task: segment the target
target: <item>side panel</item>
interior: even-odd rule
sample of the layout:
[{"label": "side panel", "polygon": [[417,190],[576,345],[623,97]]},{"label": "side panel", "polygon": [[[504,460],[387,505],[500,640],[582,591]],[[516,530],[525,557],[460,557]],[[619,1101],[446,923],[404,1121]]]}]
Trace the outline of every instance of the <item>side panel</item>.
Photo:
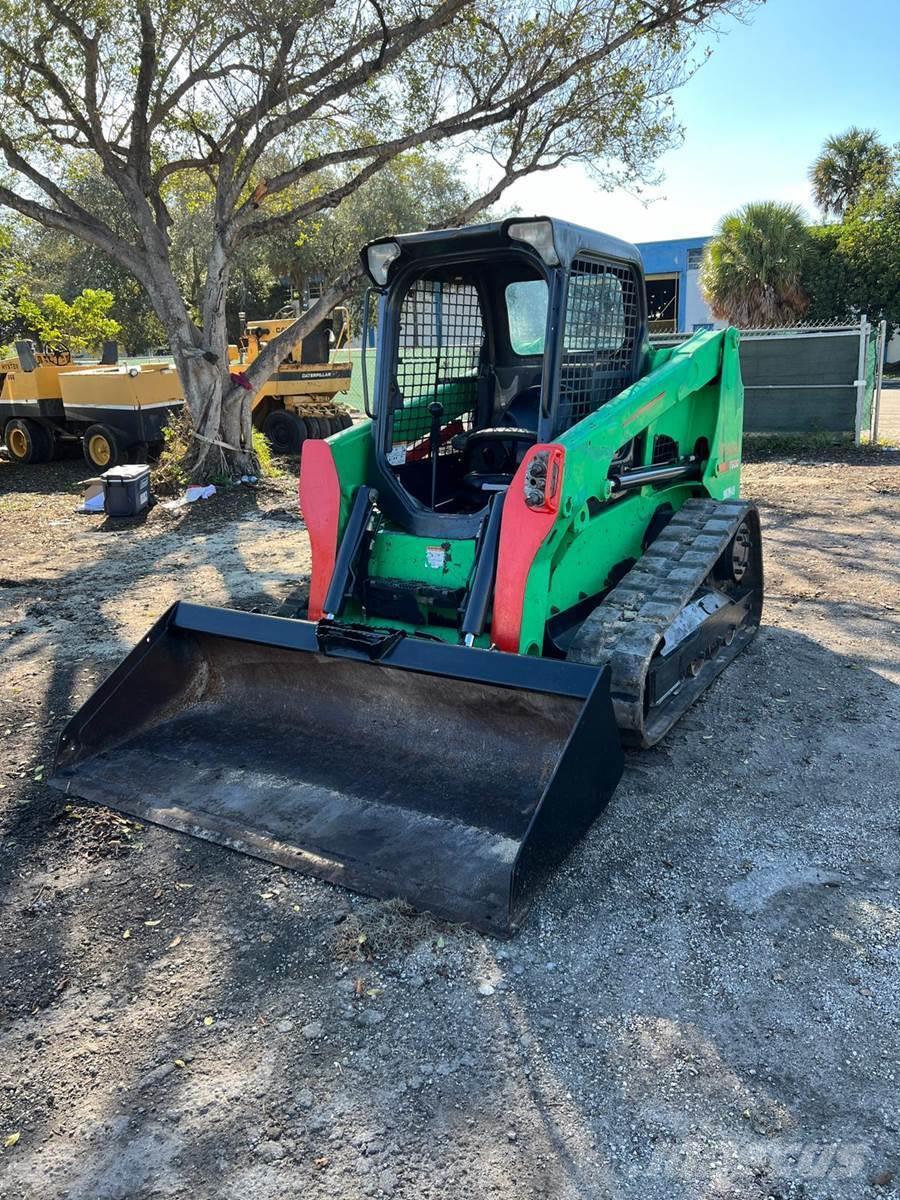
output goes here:
[{"label": "side panel", "polygon": [[369,560],[369,574],[376,577],[415,581],[441,587],[466,587],[474,562],[474,541],[470,539],[442,541],[420,537],[387,527],[382,527],[373,539]]},{"label": "side panel", "polygon": [[339,433],[326,440],[308,439],[302,447],[299,493],[300,510],[310,536],[312,559],[309,616],[317,621],[322,615],[322,607],[332,575],[339,542],[348,518],[356,488],[370,480],[372,448],[371,424],[367,420]]},{"label": "side panel", "polygon": [[[553,528],[545,530],[525,582],[518,650],[542,645],[547,622],[553,616],[608,590],[631,559],[638,559],[653,515],[665,504],[676,510],[691,496],[707,494],[717,499],[737,496],[740,480],[742,400],[737,331],[704,331],[674,350],[650,353],[648,374],[561,436],[558,444],[566,450],[566,466],[561,507]],[[688,483],[646,485],[614,500],[608,475],[614,454],[635,439],[636,466],[652,466],[655,454],[667,449],[679,459],[697,453],[705,462],[701,479]]]},{"label": "side panel", "polygon": [[723,350],[721,371],[718,381],[718,402],[715,433],[711,442],[709,462],[704,473],[703,482],[710,496],[722,500],[735,499],[740,493],[742,445],[744,414],[744,394],[739,346],[740,338],[738,330],[730,328],[722,332]]},{"label": "side panel", "polygon": [[72,367],[68,368],[61,368],[51,365],[39,365],[34,371],[25,371],[20,368],[16,359],[16,366],[6,374],[2,393],[3,401],[14,402],[22,402],[59,399],[61,394],[60,389],[60,376],[63,371],[77,369]]},{"label": "side panel", "polygon": [[[547,544],[558,521],[560,498],[565,478],[565,450],[559,445],[533,447],[523,459],[507,495],[501,526],[492,623],[492,639],[503,650],[540,654],[543,648],[543,625],[538,636],[535,621],[535,636],[529,638],[523,635],[523,625],[527,625],[525,601],[527,586],[546,592],[546,575],[541,565],[535,569],[535,561],[543,544]],[[548,476],[557,483],[548,482],[546,502],[536,507],[526,505],[524,495],[530,465],[537,455],[548,455]]]},{"label": "side panel", "polygon": [[325,440],[309,440],[303,445],[299,490],[300,509],[310,538],[312,557],[309,606],[309,619],[320,620],[324,612],[323,606],[334,568],[338,545],[340,509],[340,485],[331,449]]},{"label": "side panel", "polygon": [[179,403],[184,397],[179,375],[172,366],[156,367],[149,366],[133,373],[124,367],[94,368],[61,375],[60,380],[62,398],[65,405],[80,408],[151,407]]}]

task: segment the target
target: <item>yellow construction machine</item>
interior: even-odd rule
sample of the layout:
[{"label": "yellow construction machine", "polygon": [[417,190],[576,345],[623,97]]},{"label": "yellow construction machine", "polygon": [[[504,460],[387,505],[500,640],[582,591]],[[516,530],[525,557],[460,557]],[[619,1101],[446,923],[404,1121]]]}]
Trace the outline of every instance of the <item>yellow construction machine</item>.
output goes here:
[{"label": "yellow construction machine", "polygon": [[[305,337],[296,341],[289,354],[254,397],[252,417],[254,426],[263,432],[275,453],[297,455],[308,438],[324,438],[352,425],[351,409],[335,400],[337,396],[350,390],[352,366],[349,350],[350,330],[349,314],[346,307],[336,307],[330,316]],[[239,345],[228,348],[233,370],[249,365],[272,339],[280,334],[296,320],[299,313],[292,305],[270,319],[247,322]]]},{"label": "yellow construction machine", "polygon": [[141,461],[160,448],[163,428],[170,414],[183,406],[182,384],[172,364],[164,362],[128,366],[119,364],[115,343],[106,344],[101,361],[91,364],[76,363],[66,348],[51,348],[38,354],[29,342],[17,342],[15,358],[0,361],[0,430],[12,461],[27,464],[50,461],[63,444],[80,441],[86,461],[94,470],[103,471],[130,459]]},{"label": "yellow construction machine", "polygon": [[[161,447],[162,430],[170,414],[183,406],[183,390],[178,372],[169,360],[127,366],[118,364],[116,344],[109,342],[99,363],[76,363],[67,348],[59,347],[37,352],[29,342],[17,342],[15,358],[0,361],[0,431],[11,460],[24,464],[50,461],[62,443],[81,440],[85,459],[98,472],[128,460],[155,456]],[[350,318],[346,307],[338,307],[307,336],[297,340],[287,356],[253,398],[253,424],[265,434],[275,453],[298,454],[306,439],[325,438],[352,425],[351,409],[335,399],[351,387]],[[300,311],[291,305],[271,319],[248,322],[238,345],[229,346],[229,363],[234,373],[254,361],[268,343],[295,321]]]}]

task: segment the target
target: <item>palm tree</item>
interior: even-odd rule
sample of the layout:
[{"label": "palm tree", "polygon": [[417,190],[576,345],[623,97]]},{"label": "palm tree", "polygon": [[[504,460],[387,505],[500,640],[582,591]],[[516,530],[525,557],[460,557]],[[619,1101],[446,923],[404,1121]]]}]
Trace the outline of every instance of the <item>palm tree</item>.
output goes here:
[{"label": "palm tree", "polygon": [[893,170],[893,159],[891,151],[879,138],[875,130],[852,127],[844,133],[829,137],[811,167],[809,174],[816,203],[825,214],[831,214],[841,220],[867,190],[876,190],[887,183]]},{"label": "palm tree", "polygon": [[750,203],[723,218],[716,234],[706,246],[700,277],[701,289],[715,317],[742,328],[758,328],[793,323],[803,316],[810,303],[800,283],[810,244],[810,237],[802,211],[795,205],[776,202]]}]

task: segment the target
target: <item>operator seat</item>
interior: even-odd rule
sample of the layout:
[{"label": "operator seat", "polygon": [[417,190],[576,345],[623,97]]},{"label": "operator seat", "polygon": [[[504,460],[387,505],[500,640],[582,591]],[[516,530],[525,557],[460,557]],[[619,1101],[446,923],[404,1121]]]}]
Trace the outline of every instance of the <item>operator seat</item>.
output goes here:
[{"label": "operator seat", "polygon": [[463,463],[464,467],[463,488],[468,498],[475,503],[484,504],[491,493],[504,490],[509,486],[529,446],[533,445],[538,437],[535,430],[503,426],[475,431],[467,436],[464,449]]},{"label": "operator seat", "polygon": [[508,426],[520,430],[524,429],[537,431],[540,413],[540,404],[541,388],[540,384],[535,384],[517,393],[509,403],[503,409],[495,423],[495,427]]}]

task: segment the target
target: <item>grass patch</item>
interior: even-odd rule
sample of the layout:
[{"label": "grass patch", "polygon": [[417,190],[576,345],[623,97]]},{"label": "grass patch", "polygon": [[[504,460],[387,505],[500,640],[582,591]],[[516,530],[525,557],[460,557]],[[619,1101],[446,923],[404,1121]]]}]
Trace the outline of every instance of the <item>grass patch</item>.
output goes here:
[{"label": "grass patch", "polygon": [[282,478],[286,473],[273,457],[269,441],[261,431],[254,428],[252,434],[252,448],[258,467],[258,473],[261,478]]},{"label": "grass patch", "polygon": [[154,491],[159,494],[174,494],[183,491],[189,481],[188,468],[188,457],[191,451],[193,425],[186,403],[180,410],[171,413],[162,431],[163,446],[158,462],[152,472],[152,482]]},{"label": "grass patch", "polygon": [[852,435],[820,431],[812,431],[803,433],[745,434],[743,442],[743,462],[750,463],[781,459],[806,459],[826,461],[865,462],[876,461],[882,452],[890,448],[886,441],[870,442],[866,436],[859,446],[854,444]]},{"label": "grass patch", "polygon": [[798,433],[745,434],[743,439],[744,457],[749,461],[758,458],[821,453],[839,447],[847,448],[853,445],[852,435],[816,430]]},{"label": "grass patch", "polygon": [[[157,464],[152,473],[153,490],[158,494],[179,494],[194,480],[192,470],[195,453],[195,440],[193,436],[193,423],[186,404],[179,411],[172,413],[162,431],[163,447]],[[247,472],[265,480],[283,477],[285,473],[273,457],[270,444],[261,431],[254,428],[252,432],[252,455],[253,465]],[[212,476],[211,481],[221,487],[228,487],[237,480],[230,475],[222,473]]]},{"label": "grass patch", "polygon": [[364,906],[363,910],[350,914],[336,927],[332,947],[332,957],[339,962],[362,963],[408,953],[424,941],[438,941],[448,930],[448,925],[427,913],[419,912],[403,900],[395,899],[382,902],[374,901]]}]

